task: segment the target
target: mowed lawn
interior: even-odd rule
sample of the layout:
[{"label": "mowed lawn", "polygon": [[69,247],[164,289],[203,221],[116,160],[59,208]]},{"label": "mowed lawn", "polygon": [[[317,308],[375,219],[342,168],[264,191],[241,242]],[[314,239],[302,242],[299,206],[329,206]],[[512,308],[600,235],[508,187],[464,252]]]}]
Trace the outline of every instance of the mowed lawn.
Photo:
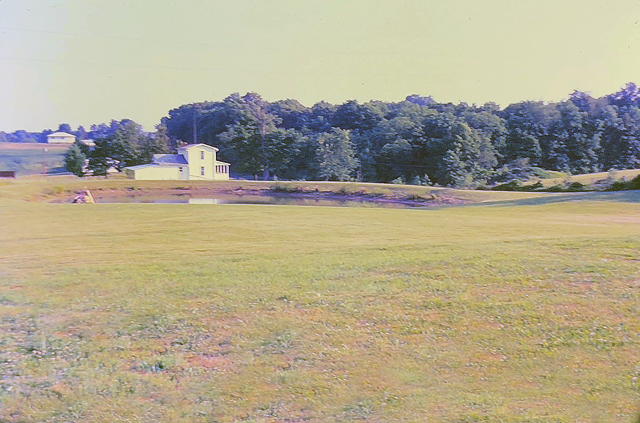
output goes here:
[{"label": "mowed lawn", "polygon": [[492,205],[421,210],[276,206],[236,206],[148,204],[59,205],[8,200],[0,202],[0,421],[7,422],[292,422],[357,421],[380,422],[632,422],[640,407],[640,203],[581,201],[529,206]]}]

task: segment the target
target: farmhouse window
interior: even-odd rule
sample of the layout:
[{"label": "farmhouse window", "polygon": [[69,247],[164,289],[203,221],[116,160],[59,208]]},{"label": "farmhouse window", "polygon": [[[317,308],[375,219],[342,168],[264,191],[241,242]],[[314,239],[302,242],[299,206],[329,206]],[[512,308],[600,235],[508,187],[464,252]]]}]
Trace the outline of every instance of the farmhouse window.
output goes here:
[{"label": "farmhouse window", "polygon": [[200,155],[202,160],[206,159],[205,158],[205,152],[203,151],[199,152],[201,153]]},{"label": "farmhouse window", "polygon": [[203,165],[201,168],[201,176],[204,176],[205,174],[205,168]]}]

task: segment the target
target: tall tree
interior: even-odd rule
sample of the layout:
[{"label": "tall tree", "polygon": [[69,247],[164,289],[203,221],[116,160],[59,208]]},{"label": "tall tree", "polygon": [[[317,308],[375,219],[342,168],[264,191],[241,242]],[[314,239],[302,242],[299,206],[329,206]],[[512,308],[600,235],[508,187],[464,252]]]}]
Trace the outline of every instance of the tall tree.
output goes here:
[{"label": "tall tree", "polygon": [[72,131],[71,126],[67,123],[64,123],[60,124],[57,131],[60,132],[72,133]]},{"label": "tall tree", "polygon": [[270,165],[269,154],[267,153],[266,136],[275,129],[276,116],[269,112],[269,103],[262,99],[260,95],[254,92],[250,92],[241,98],[241,102],[242,110],[246,112],[255,122],[259,133],[263,164],[263,179],[268,180],[270,176]]},{"label": "tall tree", "polygon": [[331,132],[318,135],[318,146],[317,153],[319,160],[319,168],[320,176],[326,180],[335,179],[342,181],[348,180],[360,162],[355,157],[349,131],[336,128]]},{"label": "tall tree", "polygon": [[66,152],[64,157],[64,161],[65,169],[75,175],[80,177],[84,176],[84,167],[86,159],[86,156],[77,145],[72,145]]}]

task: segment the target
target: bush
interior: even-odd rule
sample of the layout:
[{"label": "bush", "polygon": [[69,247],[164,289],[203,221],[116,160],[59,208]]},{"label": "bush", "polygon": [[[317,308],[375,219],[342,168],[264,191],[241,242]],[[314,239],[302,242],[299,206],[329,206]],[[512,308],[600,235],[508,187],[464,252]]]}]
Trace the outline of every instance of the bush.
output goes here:
[{"label": "bush", "polygon": [[350,193],[347,187],[346,186],[342,186],[341,188],[336,191],[336,194],[343,195],[349,195]]},{"label": "bush", "polygon": [[557,184],[547,189],[548,192],[563,192],[564,190],[564,186],[561,184]]},{"label": "bush", "polygon": [[434,198],[428,198],[415,193],[411,193],[413,194],[409,194],[404,197],[403,200],[407,201],[411,201],[422,202],[427,201],[432,199]]},{"label": "bush", "polygon": [[606,191],[619,191],[626,190],[627,188],[627,183],[620,181],[616,181],[612,183],[607,187]]},{"label": "bush", "polygon": [[396,184],[403,185],[405,183],[402,177],[399,177],[391,181],[391,184]]},{"label": "bush", "polygon": [[519,179],[515,179],[506,183],[498,185],[492,188],[492,190],[501,191],[518,191],[522,190],[522,183]]},{"label": "bush", "polygon": [[525,187],[528,191],[543,190],[544,188],[544,186],[541,181],[539,181],[534,184],[530,185],[529,185]]},{"label": "bush", "polygon": [[567,191],[572,192],[578,192],[585,191],[585,185],[579,182],[572,182],[567,189]]},{"label": "bush", "polygon": [[303,191],[298,187],[290,186],[277,183],[279,184],[272,185],[270,188],[271,191],[277,193],[298,193]]},{"label": "bush", "polygon": [[640,174],[639,174],[630,181],[628,183],[628,188],[626,188],[632,190],[636,190],[640,189]]}]

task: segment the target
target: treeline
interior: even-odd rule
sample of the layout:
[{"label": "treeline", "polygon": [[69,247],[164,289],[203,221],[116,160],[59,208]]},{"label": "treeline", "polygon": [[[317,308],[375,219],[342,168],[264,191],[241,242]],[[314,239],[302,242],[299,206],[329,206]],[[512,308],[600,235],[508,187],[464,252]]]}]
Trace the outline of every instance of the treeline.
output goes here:
[{"label": "treeline", "polygon": [[528,101],[512,104],[503,109],[492,103],[481,105],[438,103],[433,98],[413,95],[398,103],[374,101],[363,104],[351,100],[339,105],[320,102],[308,108],[292,98],[269,103],[255,93],[233,94],[222,101],[183,105],[170,111],[154,133],[145,133],[134,121],[126,120],[91,126],[88,132],[81,127],[75,132],[64,123],[59,130],[75,134],[79,139],[92,138],[97,145],[93,151],[76,144],[71,162],[80,163],[81,153],[90,163],[83,170],[102,175],[111,165],[117,168],[149,162],[153,153],[174,151],[181,143],[201,142],[218,147],[220,159],[230,162],[235,176],[266,179],[331,180],[353,180],[469,187],[499,184],[515,179],[523,179],[544,169],[576,174],[615,169],[640,168],[640,89],[630,82],[618,92],[598,98],[577,90],[565,101],[554,103]]},{"label": "treeline", "polygon": [[268,103],[255,93],[231,95],[222,101],[185,105],[172,110],[162,121],[170,138],[192,143],[196,141],[219,147],[220,157],[232,163],[234,172],[248,176],[259,175],[263,178],[357,180],[382,182],[433,183],[452,186],[480,186],[525,176],[529,168],[540,168],[573,174],[640,167],[640,89],[631,83],[617,93],[598,98],[576,91],[565,102],[549,103],[528,101],[514,104],[502,109],[491,103],[480,106],[436,102],[431,97],[409,96],[404,102],[394,103],[375,101],[363,104],[351,100],[338,106],[323,102],[307,107],[292,99]]},{"label": "treeline", "polygon": [[31,143],[47,143],[47,136],[55,132],[64,132],[74,135],[77,139],[82,140],[102,138],[108,137],[114,134],[120,127],[128,122],[134,122],[128,119],[124,119],[121,121],[113,120],[109,123],[94,124],[87,130],[81,125],[75,130],[67,123],[63,123],[59,125],[57,130],[47,129],[41,132],[30,132],[23,130],[19,130],[9,133],[0,131],[0,142]]}]

